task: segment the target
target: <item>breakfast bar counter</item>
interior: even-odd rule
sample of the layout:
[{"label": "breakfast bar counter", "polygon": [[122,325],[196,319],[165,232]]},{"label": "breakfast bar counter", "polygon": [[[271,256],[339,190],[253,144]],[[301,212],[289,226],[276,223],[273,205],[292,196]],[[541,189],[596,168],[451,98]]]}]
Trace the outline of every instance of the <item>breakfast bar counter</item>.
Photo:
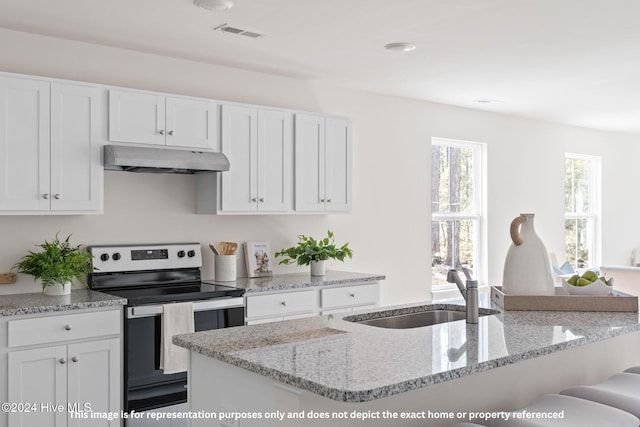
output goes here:
[{"label": "breakfast bar counter", "polygon": [[[469,325],[463,320],[410,329],[387,329],[347,321],[369,318],[373,316],[401,314],[432,309],[460,309],[461,305],[431,304],[345,315],[339,314],[185,335],[174,337],[174,343],[191,350],[193,409],[211,409],[219,405],[210,392],[205,398],[197,397],[207,390],[207,381],[229,381],[221,401],[237,409],[324,408],[329,414],[356,408],[359,412],[379,408],[416,413],[427,409],[432,411],[511,410],[525,405],[546,393],[554,393],[583,381],[596,382],[631,365],[640,365],[640,324],[637,312],[560,312],[514,311],[481,316],[478,325]],[[392,425],[450,425],[455,420],[431,419],[420,423],[409,421]],[[342,420],[339,425],[370,425],[357,420]],[[244,400],[240,398],[257,390],[262,390],[254,399]],[[313,421],[306,419],[301,425],[307,425]],[[235,388],[239,399],[233,398]]]}]

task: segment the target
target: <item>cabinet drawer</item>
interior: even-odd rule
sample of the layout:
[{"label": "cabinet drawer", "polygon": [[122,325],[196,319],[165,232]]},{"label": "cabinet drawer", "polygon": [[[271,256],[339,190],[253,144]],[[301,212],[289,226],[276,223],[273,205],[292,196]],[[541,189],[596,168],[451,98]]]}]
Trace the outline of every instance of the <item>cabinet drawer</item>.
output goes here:
[{"label": "cabinet drawer", "polygon": [[301,291],[299,292],[294,292],[247,297],[247,305],[246,309],[248,318],[268,316],[283,316],[291,314],[310,312],[315,312],[317,305],[317,291]]},{"label": "cabinet drawer", "polygon": [[80,339],[99,337],[109,335],[119,335],[121,315],[119,310],[108,310],[88,313],[41,317],[8,321],[8,347],[15,347]]},{"label": "cabinet drawer", "polygon": [[322,309],[347,306],[352,307],[366,305],[377,304],[379,300],[379,288],[378,284],[371,284],[367,285],[363,285],[342,287],[326,289],[322,289]]}]

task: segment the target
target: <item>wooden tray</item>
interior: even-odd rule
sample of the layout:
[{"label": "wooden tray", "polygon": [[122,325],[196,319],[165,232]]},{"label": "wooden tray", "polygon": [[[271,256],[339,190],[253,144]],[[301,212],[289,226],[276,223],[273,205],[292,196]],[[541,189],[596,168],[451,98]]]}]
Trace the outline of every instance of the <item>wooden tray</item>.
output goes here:
[{"label": "wooden tray", "polygon": [[530,295],[510,295],[502,293],[502,287],[498,286],[491,286],[491,300],[506,311],[512,310],[517,311],[575,311],[638,312],[638,297],[614,290],[615,295],[600,296],[584,295],[569,295],[561,288],[556,287],[556,295],[552,296]]}]

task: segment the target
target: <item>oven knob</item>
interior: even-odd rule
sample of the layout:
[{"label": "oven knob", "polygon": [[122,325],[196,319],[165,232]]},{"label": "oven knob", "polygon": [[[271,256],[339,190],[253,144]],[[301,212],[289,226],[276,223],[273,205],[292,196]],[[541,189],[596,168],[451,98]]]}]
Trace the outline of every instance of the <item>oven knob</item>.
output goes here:
[{"label": "oven knob", "polygon": [[117,261],[121,259],[121,254],[117,252],[112,255],[112,259],[115,261]]},{"label": "oven knob", "polygon": [[177,255],[179,258],[183,258],[185,255],[185,251],[183,250],[179,250],[181,251],[178,251]]},{"label": "oven knob", "polygon": [[108,261],[109,259],[109,255],[106,253],[104,253],[100,255],[100,259],[103,261]]},{"label": "oven knob", "polygon": [[190,258],[194,257],[196,253],[195,250],[189,250],[187,254]]}]

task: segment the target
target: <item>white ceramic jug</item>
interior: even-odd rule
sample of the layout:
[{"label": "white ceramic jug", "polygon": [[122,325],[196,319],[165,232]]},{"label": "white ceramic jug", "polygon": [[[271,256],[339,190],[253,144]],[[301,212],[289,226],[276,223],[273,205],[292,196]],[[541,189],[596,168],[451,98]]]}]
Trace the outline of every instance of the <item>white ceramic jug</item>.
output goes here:
[{"label": "white ceramic jug", "polygon": [[522,295],[554,295],[555,291],[551,271],[550,260],[546,248],[534,229],[534,214],[522,214],[511,222],[510,231],[512,242],[507,254],[504,267],[502,288],[505,294]]}]

